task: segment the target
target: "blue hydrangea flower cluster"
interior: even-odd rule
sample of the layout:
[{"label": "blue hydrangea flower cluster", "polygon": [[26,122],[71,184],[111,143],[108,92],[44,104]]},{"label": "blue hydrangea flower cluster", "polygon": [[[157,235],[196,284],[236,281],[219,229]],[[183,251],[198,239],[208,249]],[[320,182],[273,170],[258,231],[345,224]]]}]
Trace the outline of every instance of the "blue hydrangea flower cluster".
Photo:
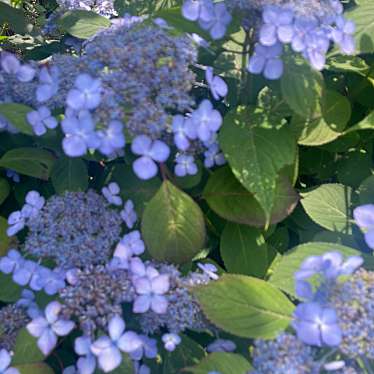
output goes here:
[{"label": "blue hydrangea flower cluster", "polygon": [[182,13],[185,18],[192,21],[199,21],[200,26],[205,30],[209,30],[212,38],[217,39],[222,38],[231,19],[230,13],[226,10],[226,4],[229,11],[234,12],[238,9],[245,13],[243,25],[246,29],[254,28],[258,36],[258,40],[248,64],[248,71],[254,74],[262,74],[268,79],[272,80],[279,79],[282,75],[285,68],[281,57],[285,46],[289,46],[294,52],[299,53],[310,63],[313,68],[321,71],[324,67],[327,53],[332,43],[336,44],[344,55],[354,54],[355,46],[353,35],[355,31],[355,24],[343,16],[343,7],[339,0],[325,0],[314,2],[302,0],[228,0],[216,3],[210,0],[185,0],[182,9]]},{"label": "blue hydrangea flower cluster", "polygon": [[[27,195],[27,208],[21,209],[28,212],[23,225],[28,228],[21,251],[39,258],[38,262],[26,258],[19,250],[13,249],[0,259],[0,270],[23,289],[20,300],[15,304],[0,310],[0,328],[3,316],[6,321],[6,349],[11,348],[18,330],[25,327],[30,334],[36,338],[38,347],[44,355],[49,355],[57,345],[59,338],[66,336],[78,328],[83,334],[75,338],[75,351],[78,356],[76,366],[70,367],[69,371],[92,374],[98,368],[107,373],[119,367],[125,352],[134,362],[134,366],[146,373],[150,370],[142,359],[155,359],[158,353],[157,340],[149,335],[159,333],[159,341],[166,351],[173,352],[182,341],[179,334],[187,329],[201,330],[209,326],[191,292],[191,288],[218,279],[217,268],[211,264],[198,264],[198,270],[183,276],[175,266],[140,259],[146,248],[138,230],[129,231],[120,240],[122,217],[128,226],[135,224],[133,205],[130,200],[126,201],[123,211],[119,212],[123,203],[117,183],[109,183],[103,190],[103,197],[91,190],[87,192],[67,192],[63,195],[53,196],[46,201],[35,190]],[[43,292],[59,299],[50,302],[44,310],[38,307],[37,299],[32,291]],[[127,330],[122,308],[130,308],[139,331]],[[46,258],[52,258],[58,267],[50,268],[40,263]],[[231,345],[224,341],[224,349],[231,350]],[[218,343],[210,348],[219,350]],[[10,311],[13,315],[8,320]]]},{"label": "blue hydrangea flower cluster", "polygon": [[57,3],[62,10],[70,10],[81,9],[86,10],[93,11],[99,14],[107,17],[116,16],[116,12],[114,8],[114,0],[57,0]]},{"label": "blue hydrangea flower cluster", "polygon": [[[158,173],[157,163],[165,163],[176,145],[175,170],[178,176],[197,174],[196,154],[203,153],[206,159],[204,163],[207,168],[224,162],[222,155],[215,157],[217,147],[216,134],[222,124],[222,116],[208,99],[203,100],[194,111],[195,103],[190,93],[196,79],[191,67],[196,65],[197,49],[193,40],[186,35],[174,36],[165,22],[147,23],[137,16],[135,21],[128,22],[128,17],[115,21],[111,27],[100,32],[84,43],[80,56],[72,55],[53,55],[47,65],[32,63],[22,65],[16,57],[10,54],[2,55],[0,77],[4,83],[0,89],[0,101],[26,104],[34,108],[26,117],[35,135],[40,136],[59,125],[53,113],[57,109],[66,109],[60,125],[64,135],[62,145],[64,152],[71,157],[84,156],[89,150],[97,150],[111,158],[122,156],[126,145],[125,132],[131,137],[131,151],[140,157],[133,162],[134,173],[141,179],[150,179]],[[227,95],[228,89],[223,79],[215,75],[212,68],[206,67],[206,86],[215,100],[220,100]],[[2,128],[13,131],[6,120],[1,119]],[[19,68],[10,68],[10,58]]]},{"label": "blue hydrangea flower cluster", "polygon": [[23,217],[23,208],[21,212],[12,213],[8,220],[11,226],[7,234],[14,234],[17,227],[26,226],[28,230],[25,240],[24,247],[25,252],[39,259],[51,258],[58,266],[68,269],[75,266],[104,263],[108,261],[113,247],[119,241],[121,232],[121,217],[118,211],[110,208],[104,197],[91,190],[87,192],[67,192],[63,195],[52,196],[38,212],[30,219],[15,223],[14,215]]}]

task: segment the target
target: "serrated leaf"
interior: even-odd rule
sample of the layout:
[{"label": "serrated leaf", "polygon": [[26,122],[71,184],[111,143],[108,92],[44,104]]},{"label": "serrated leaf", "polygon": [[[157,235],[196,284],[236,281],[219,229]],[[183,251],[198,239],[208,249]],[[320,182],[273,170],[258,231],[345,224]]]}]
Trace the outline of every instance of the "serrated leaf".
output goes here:
[{"label": "serrated leaf", "polygon": [[291,131],[287,128],[283,126],[277,128],[262,116],[256,114],[246,108],[238,108],[237,111],[230,112],[226,117],[219,138],[221,147],[226,157],[235,176],[247,190],[253,194],[255,198],[260,204],[265,213],[266,221],[269,222],[271,214],[275,201],[275,197],[279,172],[283,167],[294,165],[296,158],[296,142]]},{"label": "serrated leaf", "polygon": [[267,246],[264,238],[260,230],[249,226],[232,223],[227,223],[221,237],[220,248],[220,252],[226,268],[230,273],[234,273],[254,276],[260,278],[264,276],[266,272],[268,263],[267,252]]},{"label": "serrated leaf", "polygon": [[307,257],[315,255],[321,255],[330,251],[337,251],[341,253],[345,256],[354,256],[352,255],[364,256],[367,268],[373,268],[374,260],[373,256],[365,256],[360,252],[352,248],[335,243],[313,242],[311,243],[302,244],[297,246],[282,256],[273,269],[272,275],[269,280],[270,283],[291,295],[295,296],[294,283],[294,274],[299,268],[301,264]]},{"label": "serrated leaf", "polygon": [[21,132],[28,135],[33,135],[32,127],[27,121],[26,114],[34,110],[33,108],[27,106],[22,104],[12,103],[0,103],[0,115],[4,117],[16,128]]},{"label": "serrated leaf", "polygon": [[193,291],[199,302],[204,313],[210,321],[225,331],[235,335],[247,338],[262,338],[266,339],[275,337],[289,325],[294,306],[287,298],[284,294],[268,283],[262,280],[256,278],[239,275],[226,274],[217,281],[212,282],[205,286],[196,287]]},{"label": "serrated leaf", "polygon": [[143,214],[142,229],[143,236],[149,252],[156,259],[162,261],[167,261],[175,263],[184,263],[191,259],[203,248],[205,240],[205,225],[203,215],[198,205],[186,194],[168,181],[164,181],[159,190],[148,204]]},{"label": "serrated leaf", "polygon": [[110,20],[92,11],[80,10],[72,10],[67,12],[59,19],[58,23],[64,32],[81,39],[87,39],[91,37],[101,30],[106,28],[110,26],[111,24]]},{"label": "serrated leaf", "polygon": [[185,371],[189,372],[193,374],[206,374],[210,372],[216,372],[222,374],[245,374],[251,370],[252,368],[249,362],[242,356],[238,354],[222,352],[214,352],[209,355],[200,362],[200,363],[193,367],[186,368]]},{"label": "serrated leaf", "polygon": [[301,193],[301,204],[308,215],[314,222],[331,231],[337,231],[342,233],[351,234],[351,225],[350,221],[351,217],[351,200],[352,190],[350,187],[338,184],[324,184],[307,192]]},{"label": "serrated leaf", "polygon": [[76,159],[65,157],[58,160],[54,163],[53,168],[51,174],[51,180],[54,188],[56,192],[60,194],[66,191],[85,191],[88,186],[88,174],[87,167],[84,161],[80,159]]},{"label": "serrated leaf", "polygon": [[[266,223],[265,213],[259,204],[250,192],[245,189],[234,176],[229,167],[224,167],[215,171],[210,177],[204,190],[203,195],[211,209],[220,216],[228,220],[238,223],[251,225],[257,227],[264,227]],[[274,224],[282,220],[292,212],[298,201],[298,196],[296,192],[292,187],[287,177],[281,176],[277,182],[275,197],[275,204],[271,212],[270,223]]]},{"label": "serrated leaf", "polygon": [[49,152],[45,150],[34,148],[25,148],[19,148],[13,149],[4,154],[0,159],[0,167],[8,168],[13,170],[19,173],[41,179],[47,180],[49,177],[54,163],[54,159],[53,155]]},{"label": "serrated leaf", "polygon": [[349,19],[355,22],[356,28],[355,36],[356,44],[356,54],[365,53],[374,53],[374,3],[371,1],[363,2],[363,3],[349,11],[344,14]]},{"label": "serrated leaf", "polygon": [[315,113],[318,108],[324,85],[321,73],[311,68],[307,62],[297,59],[292,58],[285,65],[285,71],[280,80],[282,95],[289,107],[293,110],[300,116],[306,118],[311,117]]},{"label": "serrated leaf", "polygon": [[18,332],[14,349],[14,354],[12,358],[12,366],[21,365],[26,364],[37,363],[43,360],[44,356],[38,347],[36,338],[30,335],[26,328],[23,328]]}]

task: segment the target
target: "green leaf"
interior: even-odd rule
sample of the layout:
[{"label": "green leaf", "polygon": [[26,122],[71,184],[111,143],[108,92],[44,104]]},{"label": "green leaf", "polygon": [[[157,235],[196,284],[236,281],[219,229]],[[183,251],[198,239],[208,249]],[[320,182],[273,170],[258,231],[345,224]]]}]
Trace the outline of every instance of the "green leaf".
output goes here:
[{"label": "green leaf", "polygon": [[220,250],[222,258],[226,267],[229,272],[253,276],[261,278],[265,275],[267,268],[268,261],[267,256],[267,246],[264,238],[260,230],[249,226],[232,223],[227,223],[221,237]]},{"label": "green leaf", "polygon": [[156,260],[178,263],[183,263],[190,260],[203,248],[205,240],[205,227],[203,215],[199,207],[191,198],[168,181],[164,181],[160,189],[148,204],[144,212],[142,224],[142,233],[149,252]]},{"label": "green leaf", "polygon": [[8,196],[10,191],[10,187],[8,181],[4,178],[0,178],[0,205],[3,203]]},{"label": "green leaf", "polygon": [[356,28],[355,36],[356,44],[356,50],[357,54],[366,53],[374,53],[374,3],[371,1],[367,1],[349,11],[344,14],[349,19],[355,22]]},{"label": "green leaf", "polygon": [[0,160],[0,167],[12,169],[19,173],[37,178],[46,180],[49,178],[54,161],[53,155],[49,152],[45,150],[33,148],[19,148],[13,149],[4,154]]},{"label": "green leaf", "polygon": [[296,142],[290,130],[285,127],[276,128],[266,120],[263,116],[257,115],[249,110],[244,108],[239,108],[236,112],[229,113],[225,118],[224,124],[220,132],[220,144],[225,155],[235,176],[248,191],[252,193],[263,209],[266,217],[266,222],[270,221],[271,213],[274,205],[277,186],[277,181],[280,170],[286,166],[294,165],[296,158]]},{"label": "green leaf", "polygon": [[372,204],[374,201],[374,175],[371,175],[371,176],[367,178],[363,181],[359,187],[358,191],[359,193],[359,199],[361,204]]},{"label": "green leaf", "polygon": [[285,65],[285,71],[280,81],[282,94],[287,104],[299,115],[305,118],[311,117],[313,113],[315,113],[318,108],[324,85],[322,75],[318,72],[310,67],[309,63],[298,59],[298,60],[294,59],[289,59]]},{"label": "green leaf", "polygon": [[[10,238],[7,236],[6,231],[8,227],[8,224],[6,219],[2,217],[0,217],[0,257],[5,255],[6,254],[10,244]],[[0,299],[1,301],[1,297]]]},{"label": "green leaf", "polygon": [[347,72],[356,73],[365,77],[369,70],[369,67],[365,61],[361,58],[357,56],[338,55],[330,58],[327,60],[326,67],[329,70],[337,72],[341,72],[345,73]]},{"label": "green leaf", "polygon": [[110,26],[111,24],[110,20],[105,17],[101,16],[96,13],[91,11],[81,10],[74,10],[66,12],[59,20],[58,23],[64,32],[81,39],[87,39],[91,37],[101,30]]},{"label": "green leaf", "polygon": [[374,128],[374,112],[373,110],[370,114],[361,121],[355,125],[351,127],[345,131],[346,134],[354,131],[365,130],[373,130]]},{"label": "green leaf", "polygon": [[307,214],[314,222],[331,231],[337,231],[342,233],[351,234],[351,225],[350,221],[351,217],[351,202],[352,188],[338,184],[324,184],[307,192],[301,193],[301,203]]},{"label": "green leaf", "polygon": [[180,336],[182,340],[181,342],[173,352],[165,352],[163,360],[162,374],[179,373],[180,370],[190,365],[193,365],[197,363],[205,356],[205,352],[203,348],[196,342],[187,336],[182,334]]},{"label": "green leaf", "polygon": [[[258,227],[264,227],[266,223],[265,213],[251,193],[244,188],[234,176],[229,167],[222,167],[214,172],[209,179],[204,190],[203,195],[211,209],[220,216],[226,219],[237,223],[246,224]],[[298,195],[292,187],[287,177],[282,176],[278,179],[275,196],[275,202],[270,219],[270,223],[274,224],[282,220],[290,214],[296,206],[298,199]]]},{"label": "green leaf", "polygon": [[85,191],[88,186],[88,173],[86,164],[83,160],[79,159],[65,157],[56,161],[53,167],[51,174],[51,180],[54,188],[56,192],[60,194],[66,191]]},{"label": "green leaf", "polygon": [[210,372],[218,372],[221,374],[246,374],[252,368],[249,362],[242,356],[238,354],[222,352],[214,352],[203,359],[200,363],[193,367],[186,368],[185,370],[193,374],[206,374]]},{"label": "green leaf", "polygon": [[21,295],[22,289],[22,288],[15,283],[12,279],[11,275],[7,275],[3,273],[0,272],[0,285],[1,283],[0,292],[0,300],[7,303],[14,302],[18,301]]},{"label": "green leaf", "polygon": [[325,90],[321,100],[321,107],[317,109],[310,118],[306,118],[299,116],[295,116],[292,121],[292,125],[297,134],[298,142],[300,145],[315,146],[329,143],[341,136],[351,116],[351,108],[350,103],[347,98],[335,91],[329,90]]},{"label": "green leaf", "polygon": [[5,24],[5,23],[9,24],[11,29],[17,33],[23,34],[26,30],[26,20],[23,9],[17,9],[8,5],[3,2],[0,2],[0,25]]},{"label": "green leaf", "polygon": [[302,262],[309,256],[318,256],[330,251],[337,251],[341,253],[345,256],[351,256],[356,255],[364,257],[367,266],[371,268],[373,267],[374,258],[371,256],[363,255],[360,251],[335,243],[312,242],[312,243],[301,244],[295,247],[284,255],[282,257],[277,263],[274,268],[271,276],[269,282],[283,291],[291,295],[295,296],[294,283],[294,274],[299,268]]},{"label": "green leaf", "polygon": [[225,331],[235,335],[247,338],[260,338],[269,339],[275,337],[289,325],[294,306],[287,298],[284,294],[268,283],[260,279],[239,275],[228,274],[221,277],[218,281],[212,282],[205,286],[197,287],[193,290],[201,306],[204,313],[210,321]]},{"label": "green leaf", "polygon": [[130,199],[134,202],[135,207],[138,213],[142,213],[146,205],[159,189],[161,185],[161,180],[157,177],[145,181],[138,178],[134,173],[131,167],[121,164],[114,166],[114,168],[110,179],[118,183],[121,189],[121,195],[125,200]]},{"label": "green leaf", "polygon": [[37,363],[25,364],[15,366],[15,368],[19,370],[20,374],[54,374],[54,373],[53,369],[43,362],[42,362]]},{"label": "green leaf", "polygon": [[21,132],[28,135],[33,135],[32,127],[27,121],[26,114],[34,110],[33,108],[27,106],[22,104],[12,103],[0,103],[0,115],[4,117],[16,128]]},{"label": "green leaf", "polygon": [[14,355],[12,359],[12,366],[20,365],[25,364],[38,363],[44,359],[44,355],[40,350],[37,345],[37,339],[29,334],[26,328],[23,328],[18,332],[14,349]]}]

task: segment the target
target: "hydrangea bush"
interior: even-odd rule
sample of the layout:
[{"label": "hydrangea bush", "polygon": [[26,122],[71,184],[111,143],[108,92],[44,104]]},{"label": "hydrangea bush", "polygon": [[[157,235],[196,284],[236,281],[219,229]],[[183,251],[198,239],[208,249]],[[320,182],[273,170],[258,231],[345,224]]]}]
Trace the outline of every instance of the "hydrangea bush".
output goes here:
[{"label": "hydrangea bush", "polygon": [[0,372],[7,374],[96,374],[103,373],[126,374],[353,374],[374,374],[374,178],[373,174],[374,102],[374,4],[369,0],[157,0],[151,1],[101,0],[11,1],[0,1]]}]

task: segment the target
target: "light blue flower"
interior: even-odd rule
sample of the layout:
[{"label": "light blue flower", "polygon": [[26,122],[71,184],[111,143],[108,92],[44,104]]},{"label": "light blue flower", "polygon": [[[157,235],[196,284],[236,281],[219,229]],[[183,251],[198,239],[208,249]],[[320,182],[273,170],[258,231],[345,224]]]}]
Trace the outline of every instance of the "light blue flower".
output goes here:
[{"label": "light blue flower", "polygon": [[174,333],[168,333],[162,335],[162,340],[164,344],[164,347],[167,351],[172,352],[176,349],[177,346],[181,343],[181,339],[180,336]]},{"label": "light blue flower", "polygon": [[134,255],[138,256],[145,252],[145,245],[138,230],[135,230],[125,235],[122,239],[117,245],[114,252],[114,257],[117,257],[123,260],[129,261]]},{"label": "light blue flower", "polygon": [[32,127],[35,135],[40,136],[47,132],[47,128],[52,129],[56,128],[58,124],[57,120],[52,116],[51,112],[48,107],[43,106],[34,111],[27,113],[27,119],[29,123]]},{"label": "light blue flower", "polygon": [[187,130],[185,124],[185,118],[181,115],[176,115],[173,117],[172,128],[174,135],[174,142],[176,146],[179,150],[184,151],[188,149],[190,145],[190,142],[188,136]]},{"label": "light blue flower", "polygon": [[20,252],[14,249],[10,249],[5,257],[1,257],[0,262],[0,271],[4,273],[5,274],[10,274],[12,273],[22,265],[24,261],[24,259],[20,253]]},{"label": "light blue flower", "polygon": [[204,162],[204,166],[207,168],[211,168],[216,165],[220,166],[225,164],[226,162],[224,155],[220,150],[218,143],[212,143],[204,153],[204,158],[205,156]]},{"label": "light blue flower", "polygon": [[74,346],[75,351],[80,357],[77,362],[77,367],[80,374],[91,374],[95,372],[96,366],[96,359],[91,351],[91,347],[92,343],[91,338],[87,336],[82,336],[75,339]]},{"label": "light blue flower", "polygon": [[102,88],[100,79],[93,79],[90,75],[86,74],[80,74],[75,81],[75,88],[71,89],[68,94],[66,102],[69,107],[77,111],[82,110],[92,110],[98,107],[100,103],[101,99],[101,94]]},{"label": "light blue flower", "polygon": [[236,345],[233,341],[225,339],[217,339],[210,343],[207,347],[207,352],[211,353],[212,352],[234,352],[236,349]]},{"label": "light blue flower", "polygon": [[108,186],[102,188],[102,193],[108,202],[116,206],[121,206],[122,204],[122,199],[119,195],[120,191],[120,189],[119,185],[115,182],[111,182]]},{"label": "light blue flower", "polygon": [[156,175],[158,170],[157,165],[154,161],[160,162],[164,162],[168,159],[170,152],[169,147],[163,142],[158,140],[152,141],[152,139],[145,135],[138,135],[133,141],[131,147],[132,152],[137,155],[142,156],[136,160],[133,164],[133,169],[136,175],[141,179],[145,180],[150,179]]},{"label": "light blue flower", "polygon": [[91,346],[91,352],[97,357],[100,368],[105,372],[110,372],[119,366],[122,361],[122,356],[121,352],[130,353],[139,348],[142,344],[142,342],[138,335],[134,332],[130,331],[125,332],[125,323],[123,319],[118,316],[114,316],[109,322],[108,327],[109,336],[100,336]]},{"label": "light blue flower", "polygon": [[224,2],[220,2],[214,4],[213,12],[210,14],[210,18],[207,20],[203,19],[200,15],[199,21],[199,25],[205,30],[209,30],[210,35],[214,40],[223,38],[226,32],[228,26],[231,22],[232,18],[230,14],[227,10],[226,6]]},{"label": "light blue flower", "polygon": [[36,74],[36,70],[30,66],[26,64],[21,64],[17,57],[9,53],[4,53],[1,58],[1,67],[6,73],[15,75],[17,79],[21,82],[25,83],[29,82],[33,80]]},{"label": "light blue flower", "polygon": [[219,276],[216,274],[218,270],[216,266],[212,264],[208,263],[205,264],[201,263],[197,263],[197,266],[207,275],[212,279],[215,280],[219,279]]},{"label": "light blue flower", "polygon": [[122,209],[120,213],[122,219],[123,219],[129,229],[133,228],[137,220],[138,219],[137,214],[134,208],[134,204],[132,200],[127,200],[124,205],[123,211]]},{"label": "light blue flower", "polygon": [[212,0],[185,0],[182,7],[182,13],[183,17],[191,21],[196,21],[200,19],[207,21],[211,20],[213,15],[214,10],[214,6]]},{"label": "light blue flower", "polygon": [[32,336],[38,338],[37,343],[40,350],[47,356],[53,350],[57,343],[57,336],[67,336],[74,328],[75,324],[71,321],[63,319],[59,319],[59,315],[62,307],[60,303],[55,300],[47,305],[44,316],[37,317],[27,324],[26,328]]},{"label": "light blue flower", "polygon": [[370,248],[374,249],[374,204],[367,204],[358,207],[354,209],[353,214],[354,219],[356,223],[359,227],[364,233],[365,241]]},{"label": "light blue flower", "polygon": [[97,132],[100,142],[99,151],[105,155],[110,156],[125,147],[125,137],[123,133],[123,124],[118,121],[111,121],[108,126],[105,130],[101,130]]},{"label": "light blue flower", "polygon": [[39,102],[45,102],[57,94],[59,87],[59,71],[57,67],[53,66],[50,68],[42,67],[39,73],[39,82],[38,86],[36,90],[36,97]]},{"label": "light blue flower", "polygon": [[198,169],[194,159],[192,155],[188,155],[182,154],[183,155],[178,155],[176,158],[176,165],[174,170],[175,174],[179,177],[184,177],[188,175],[195,175],[198,171]]},{"label": "light blue flower", "polygon": [[227,95],[228,91],[228,87],[224,80],[220,77],[218,76],[214,76],[212,67],[207,67],[205,75],[205,78],[208,84],[210,90],[215,100],[219,100]]},{"label": "light blue flower", "polygon": [[10,353],[6,350],[5,349],[1,349],[0,352],[0,374],[20,374],[19,370],[15,368],[11,367],[9,367],[11,363],[11,357]]}]

